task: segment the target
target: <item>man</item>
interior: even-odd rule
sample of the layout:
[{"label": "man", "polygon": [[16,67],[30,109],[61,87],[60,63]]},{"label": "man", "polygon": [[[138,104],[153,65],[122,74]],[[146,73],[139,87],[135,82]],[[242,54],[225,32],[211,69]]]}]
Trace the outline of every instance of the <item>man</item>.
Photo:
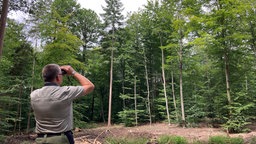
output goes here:
[{"label": "man", "polygon": [[[35,130],[38,135],[37,140],[36,138],[36,143],[51,144],[74,144],[74,140],[72,131],[73,127],[73,113],[72,104],[73,100],[92,92],[94,88],[94,84],[84,76],[75,71],[72,67],[68,65],[64,66],[60,66],[56,64],[48,64],[43,68],[42,72],[42,76],[45,83],[43,87],[32,92],[30,96],[31,100],[31,105],[34,112],[36,123],[36,128]],[[63,79],[63,74],[67,75],[72,76],[82,85],[80,86],[61,86]]]}]

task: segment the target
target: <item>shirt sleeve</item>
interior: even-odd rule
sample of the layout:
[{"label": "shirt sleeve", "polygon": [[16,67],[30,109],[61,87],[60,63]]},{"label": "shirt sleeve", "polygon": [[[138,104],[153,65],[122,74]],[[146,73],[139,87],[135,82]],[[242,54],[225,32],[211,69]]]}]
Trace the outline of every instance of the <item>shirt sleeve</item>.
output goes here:
[{"label": "shirt sleeve", "polygon": [[79,86],[64,86],[62,87],[63,93],[62,91],[62,96],[68,99],[73,100],[78,98],[82,96],[83,96],[84,88],[85,87]]}]

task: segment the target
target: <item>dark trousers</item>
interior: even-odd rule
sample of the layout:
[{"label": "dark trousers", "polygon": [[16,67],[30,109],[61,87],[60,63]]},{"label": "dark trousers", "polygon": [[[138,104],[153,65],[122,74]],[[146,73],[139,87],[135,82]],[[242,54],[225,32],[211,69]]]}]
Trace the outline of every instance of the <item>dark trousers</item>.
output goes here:
[{"label": "dark trousers", "polygon": [[72,131],[68,131],[64,133],[67,137],[69,141],[70,144],[74,144],[74,140],[73,133]]},{"label": "dark trousers", "polygon": [[[57,143],[65,143],[74,144],[74,140],[73,133],[71,130],[63,133],[46,133],[38,134],[38,138],[36,139],[36,143],[39,144]],[[68,139],[68,143],[67,141]],[[65,141],[67,142],[64,142]]]}]

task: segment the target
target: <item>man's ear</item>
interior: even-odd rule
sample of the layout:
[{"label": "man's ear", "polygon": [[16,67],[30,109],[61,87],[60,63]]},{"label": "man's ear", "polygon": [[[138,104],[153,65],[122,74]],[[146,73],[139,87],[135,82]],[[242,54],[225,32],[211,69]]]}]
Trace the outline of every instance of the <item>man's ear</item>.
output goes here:
[{"label": "man's ear", "polygon": [[58,75],[56,77],[56,81],[60,81],[60,79]]}]

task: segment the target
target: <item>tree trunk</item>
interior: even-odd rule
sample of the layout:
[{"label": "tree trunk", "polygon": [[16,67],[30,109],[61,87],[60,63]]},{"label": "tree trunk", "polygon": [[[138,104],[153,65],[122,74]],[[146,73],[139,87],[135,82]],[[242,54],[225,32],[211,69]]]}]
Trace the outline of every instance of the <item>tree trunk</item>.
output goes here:
[{"label": "tree trunk", "polygon": [[19,127],[19,134],[21,131],[21,119],[22,115],[21,117],[22,113],[22,98],[23,88],[23,84],[20,85],[21,90],[19,96],[20,103],[19,106],[19,124],[18,129]]},{"label": "tree trunk", "polygon": [[[122,71],[121,69],[122,73],[122,93],[125,94],[125,62],[123,58],[121,61],[121,67]],[[126,106],[126,102],[124,98],[123,100],[123,108],[127,107]]]},{"label": "tree trunk", "polygon": [[225,71],[226,83],[227,97],[229,105],[231,104],[231,100],[230,89],[230,85],[229,80],[230,82],[229,77],[229,71],[228,58],[227,54],[224,55],[225,67]]},{"label": "tree trunk", "polygon": [[[108,126],[111,126],[111,113],[112,109],[111,111],[112,107],[112,88],[113,74],[113,63],[114,53],[113,46],[111,48],[111,59],[110,74],[110,81],[109,96],[109,103],[108,118]],[[113,42],[111,43],[113,44]]]},{"label": "tree trunk", "polygon": [[136,75],[134,78],[134,98],[135,112],[135,124],[137,127],[138,123],[137,110],[137,97],[136,92],[137,94],[136,85]]},{"label": "tree trunk", "polygon": [[[180,96],[181,104],[182,120],[182,126],[185,127],[185,114],[184,109],[183,94],[183,87],[182,72],[183,67],[182,64],[183,66],[182,55],[183,55],[182,51],[183,49],[182,38],[180,38],[179,43],[180,47],[179,54],[180,70]],[[180,36],[182,36],[181,32],[179,32],[180,34]]]},{"label": "tree trunk", "polygon": [[[19,87],[19,95],[18,93],[19,99],[18,97],[19,102],[17,106],[17,113],[15,122],[13,132],[15,132],[17,128],[17,124],[18,126],[18,127],[20,133],[20,126],[21,112],[21,101],[22,87],[22,82]],[[17,123],[18,121],[18,124]]]},{"label": "tree trunk", "polygon": [[85,64],[87,63],[86,60],[87,59],[86,56],[86,49],[87,49],[86,45],[83,45],[82,55],[82,59]]},{"label": "tree trunk", "polygon": [[248,79],[246,75],[245,80],[245,85],[246,93],[248,93]]},{"label": "tree trunk", "polygon": [[178,122],[178,115],[176,103],[175,91],[174,86],[174,81],[173,72],[171,73],[172,81],[172,88],[173,102],[176,115],[176,119]]},{"label": "tree trunk", "polygon": [[9,0],[3,0],[2,3],[3,1],[2,5],[3,3],[2,7],[2,11],[1,18],[0,23],[1,21],[0,30],[0,60],[2,56],[2,52],[3,46],[4,36],[6,24],[7,15],[8,11],[9,4]]},{"label": "tree trunk", "polygon": [[[31,86],[30,93],[34,92],[33,91],[34,84],[34,80],[35,66],[35,57],[37,56],[33,55],[33,60],[32,73],[32,77],[31,80],[32,78],[31,84]],[[29,109],[27,122],[27,126],[26,133],[28,133],[30,128],[31,113],[32,111],[31,105],[29,105]],[[38,42],[36,38],[36,42],[35,46],[37,49],[37,42]]]},{"label": "tree trunk", "polygon": [[151,112],[151,108],[149,107],[151,107],[150,100],[150,93],[149,82],[148,75],[147,66],[147,62],[145,52],[145,48],[143,48],[144,61],[145,75],[147,87],[147,103],[148,101],[147,105],[149,117],[150,125],[152,124]]},{"label": "tree trunk", "polygon": [[[170,117],[168,105],[168,100],[166,92],[166,86],[165,73],[164,64],[165,66],[164,59],[164,51],[161,47],[161,51],[162,63],[162,75],[163,81],[164,93],[166,105],[166,109],[168,121],[169,126],[170,124]],[[160,35],[160,41],[162,47],[162,42],[161,37]]]},{"label": "tree trunk", "polygon": [[94,112],[94,107],[95,95],[92,95],[91,109],[91,114],[90,118],[93,122]]},{"label": "tree trunk", "polygon": [[101,98],[100,96],[101,100],[101,109],[100,116],[101,116],[104,123],[105,123],[105,119],[104,108],[104,102],[103,104],[104,98],[104,92],[105,91],[101,90]]}]

